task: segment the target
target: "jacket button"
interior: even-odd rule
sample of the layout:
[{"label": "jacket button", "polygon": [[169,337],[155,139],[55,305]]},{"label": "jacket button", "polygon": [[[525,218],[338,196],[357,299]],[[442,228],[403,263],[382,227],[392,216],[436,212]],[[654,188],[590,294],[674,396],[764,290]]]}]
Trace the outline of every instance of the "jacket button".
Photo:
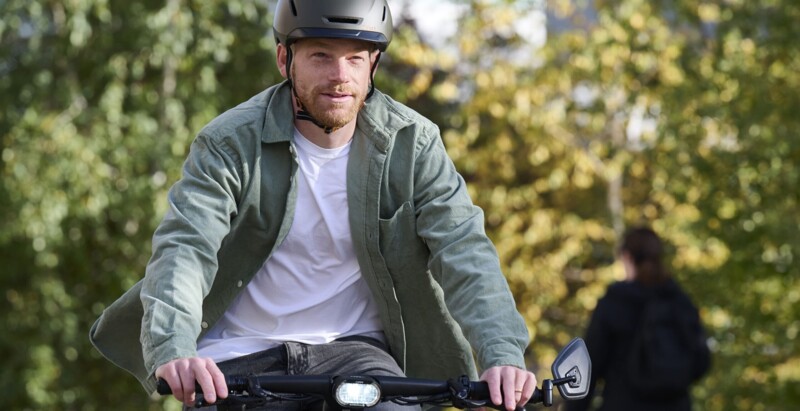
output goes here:
[{"label": "jacket button", "polygon": [[243,281],[239,280],[236,285],[239,289],[240,288],[243,286]]},{"label": "jacket button", "polygon": [[201,327],[204,329],[207,329],[209,325],[208,324],[206,321],[204,321],[201,323]]}]

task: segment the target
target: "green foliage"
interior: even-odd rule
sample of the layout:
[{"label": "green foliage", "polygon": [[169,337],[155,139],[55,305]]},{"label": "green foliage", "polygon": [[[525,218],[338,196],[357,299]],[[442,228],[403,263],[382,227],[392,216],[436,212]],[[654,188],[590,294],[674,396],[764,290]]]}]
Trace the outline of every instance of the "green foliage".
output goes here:
[{"label": "green foliage", "polygon": [[[787,0],[766,3],[638,0],[598,1],[588,13],[579,2],[553,1],[548,6],[552,30],[541,50],[515,31],[515,23],[539,2],[463,0],[458,33],[439,50],[422,40],[412,21],[395,9],[398,31],[376,79],[378,87],[438,122],[449,151],[467,180],[474,200],[486,210],[487,230],[496,242],[509,281],[533,336],[529,364],[544,374],[558,347],[581,332],[606,285],[623,274],[614,261],[615,242],[625,225],[649,223],[670,242],[674,273],[698,303],[713,342],[714,369],[695,391],[699,410],[791,410],[800,405],[800,354],[798,350],[800,283],[795,257],[800,254],[798,201],[800,141],[795,134],[800,127],[800,53],[794,43],[800,36],[800,6]],[[3,269],[1,354],[6,360],[0,378],[7,409],[156,409],[178,405],[149,400],[134,380],[102,359],[88,344],[87,331],[102,309],[142,276],[149,254],[150,237],[164,210],[166,189],[178,178],[187,147],[196,132],[214,116],[279,81],[270,26],[270,2],[234,0],[135,2],[109,0],[37,1],[9,0],[0,3],[0,146],[0,259]]]},{"label": "green foliage", "polygon": [[88,343],[88,329],[102,309],[142,276],[149,254],[150,237],[164,210],[166,188],[177,179],[189,143],[195,132],[215,115],[254,94],[279,78],[274,66],[274,44],[267,29],[271,19],[264,4],[241,1],[135,2],[89,0],[81,1],[8,1],[0,3],[3,19],[0,28],[0,99],[5,109],[0,113],[0,147],[2,155],[0,250],[4,267],[2,308],[4,335],[0,340],[2,355],[8,360],[1,374],[5,405],[13,409],[71,409],[146,409],[150,402],[133,379],[100,358]]},{"label": "green foliage", "polygon": [[[550,3],[551,20],[571,23],[551,32],[544,48],[522,60],[508,59],[509,51],[525,47],[521,39],[509,35],[500,16],[519,12],[512,4],[474,0],[462,19],[458,50],[467,66],[448,80],[467,90],[444,132],[450,153],[471,184],[474,199],[486,209],[488,229],[497,244],[518,303],[535,338],[531,359],[540,370],[552,359],[555,349],[573,336],[581,334],[595,303],[609,282],[622,277],[621,268],[613,263],[615,242],[626,225],[645,223],[651,225],[671,243],[675,274],[697,301],[710,334],[715,357],[714,370],[695,391],[699,410],[794,409],[800,402],[798,387],[798,271],[793,261],[800,251],[797,239],[800,142],[795,134],[800,99],[794,91],[800,79],[796,47],[798,6],[777,0],[768,7],[741,2],[720,5],[694,1],[668,2],[628,1],[596,2],[595,9],[580,9],[581,3],[562,1]],[[493,49],[483,46],[491,38]]]}]

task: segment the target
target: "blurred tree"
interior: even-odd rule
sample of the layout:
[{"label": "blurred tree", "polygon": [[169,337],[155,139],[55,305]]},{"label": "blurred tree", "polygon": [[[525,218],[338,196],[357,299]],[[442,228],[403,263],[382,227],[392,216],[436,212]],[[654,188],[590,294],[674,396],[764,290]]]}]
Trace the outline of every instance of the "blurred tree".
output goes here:
[{"label": "blurred tree", "polygon": [[526,41],[510,28],[530,2],[474,1],[463,16],[457,40],[461,64],[446,81],[459,86],[461,109],[451,115],[444,133],[451,154],[470,183],[475,200],[487,211],[487,228],[498,245],[510,282],[537,342],[532,345],[532,361],[538,369],[547,365],[557,347],[581,332],[595,303],[609,282],[623,274],[612,262],[616,239],[627,224],[649,223],[673,245],[673,269],[700,306],[710,330],[716,359],[714,371],[696,391],[699,409],[795,409],[800,402],[797,366],[799,272],[792,262],[800,249],[798,203],[800,140],[795,135],[800,99],[794,91],[800,78],[796,48],[798,5],[778,0],[766,6],[741,2],[711,3],[698,1],[654,2],[639,0],[586,2],[554,1],[548,5],[551,28],[545,48],[515,60]]},{"label": "blurred tree", "polygon": [[[457,34],[436,50],[421,33],[405,2],[393,2],[398,30],[376,80],[378,87],[438,122],[450,153],[468,181],[473,198],[486,212],[487,230],[497,244],[509,281],[534,338],[530,354],[531,367],[543,372],[558,347],[580,333],[604,287],[622,274],[613,261],[616,238],[627,224],[649,223],[673,245],[675,273],[699,304],[712,336],[716,368],[696,391],[699,409],[790,410],[800,405],[800,354],[798,350],[800,278],[794,259],[798,254],[799,119],[800,53],[794,43],[800,36],[800,5],[784,0],[767,3],[621,0],[588,2],[553,1],[548,4],[550,34],[542,48],[528,37],[544,1],[456,0],[461,10]],[[7,363],[0,375],[6,405],[13,409],[161,409],[162,403],[147,399],[134,379],[102,360],[87,342],[88,328],[104,307],[140,278],[150,254],[150,237],[164,210],[165,191],[177,178],[190,140],[207,121],[279,80],[270,28],[272,0],[173,0],[134,2],[107,0],[7,0],[0,3],[0,169],[0,260],[4,266],[0,350]]]},{"label": "blurred tree", "polygon": [[151,404],[134,379],[102,360],[87,342],[88,329],[103,308],[142,276],[149,254],[150,237],[164,210],[166,189],[178,177],[182,161],[193,134],[208,120],[277,80],[267,4],[240,0],[132,2],[99,0],[51,1],[8,1],[0,2],[0,131],[3,179],[0,185],[0,252],[4,268],[0,351],[7,362],[0,374],[6,407],[19,410],[58,409],[146,409]]}]

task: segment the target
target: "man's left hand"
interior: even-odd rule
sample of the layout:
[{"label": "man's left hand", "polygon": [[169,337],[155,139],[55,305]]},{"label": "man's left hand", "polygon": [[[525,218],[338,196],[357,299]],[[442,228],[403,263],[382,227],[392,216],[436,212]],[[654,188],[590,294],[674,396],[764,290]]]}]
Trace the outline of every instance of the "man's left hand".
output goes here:
[{"label": "man's left hand", "polygon": [[496,405],[504,405],[507,411],[513,411],[527,403],[533,394],[537,384],[536,376],[532,372],[512,366],[497,366],[486,369],[482,374],[480,379],[487,382],[492,403]]}]

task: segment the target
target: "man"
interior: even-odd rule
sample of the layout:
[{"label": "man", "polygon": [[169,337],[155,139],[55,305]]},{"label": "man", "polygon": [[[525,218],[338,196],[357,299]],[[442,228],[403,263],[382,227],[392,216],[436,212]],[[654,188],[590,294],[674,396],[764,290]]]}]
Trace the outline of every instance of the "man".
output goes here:
[{"label": "man", "polygon": [[[279,69],[287,81],[272,87],[212,121],[197,135],[185,164],[182,177],[169,192],[169,209],[153,238],[153,254],[144,279],[106,310],[91,331],[92,342],[107,358],[135,375],[151,393],[157,377],[166,380],[178,400],[190,405],[195,397],[195,380],[210,403],[228,395],[223,373],[408,375],[423,378],[446,378],[467,374],[476,378],[474,352],[494,403],[511,410],[531,398],[537,379],[524,368],[523,351],[528,342],[527,330],[500,271],[496,251],[484,232],[482,212],[470,201],[464,182],[447,156],[435,124],[374,89],[373,76],[381,55],[393,36],[391,15],[385,0],[296,0],[278,2],[274,25]],[[406,409],[387,402],[374,409]]]}]

